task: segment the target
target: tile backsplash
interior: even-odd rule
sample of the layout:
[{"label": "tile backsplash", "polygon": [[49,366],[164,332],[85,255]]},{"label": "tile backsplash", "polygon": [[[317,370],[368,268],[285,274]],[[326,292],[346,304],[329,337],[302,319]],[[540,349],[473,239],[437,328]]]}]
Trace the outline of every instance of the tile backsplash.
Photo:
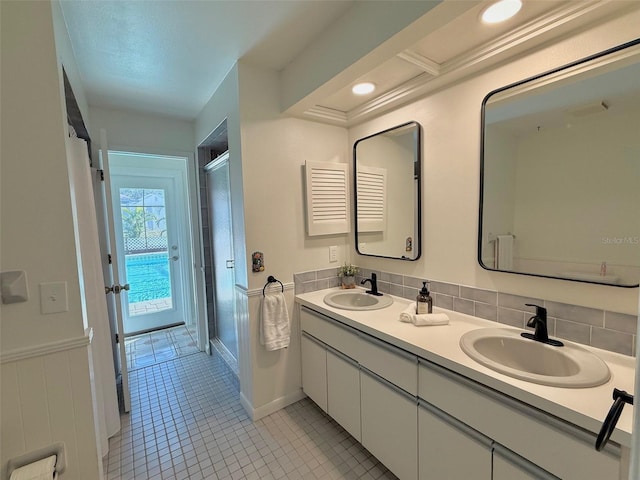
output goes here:
[{"label": "tile backsplash", "polygon": [[[529,297],[434,281],[430,281],[430,289],[435,306],[467,314],[519,328],[525,328],[526,322],[535,312],[535,308],[525,306],[526,303],[538,304],[548,309],[548,334],[567,340],[631,356],[635,355],[636,316]],[[356,279],[357,284],[375,272],[378,277],[378,287],[381,292],[412,300],[414,300],[425,279],[366,269],[362,269]],[[294,274],[295,292],[297,294],[339,286],[341,280],[336,276],[337,268],[331,268]]]}]

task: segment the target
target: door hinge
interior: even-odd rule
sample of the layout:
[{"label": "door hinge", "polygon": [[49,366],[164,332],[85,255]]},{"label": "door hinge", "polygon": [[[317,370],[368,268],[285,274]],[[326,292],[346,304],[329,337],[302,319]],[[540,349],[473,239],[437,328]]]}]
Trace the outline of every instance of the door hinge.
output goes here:
[{"label": "door hinge", "polygon": [[109,265],[113,264],[112,263],[112,256],[111,254],[107,254],[107,260]]},{"label": "door hinge", "polygon": [[97,169],[97,173],[98,172],[100,176],[100,180],[104,182],[105,180],[104,174],[104,170],[102,169]]},{"label": "door hinge", "polygon": [[119,343],[119,335],[117,332],[115,335],[115,342],[118,343]]}]

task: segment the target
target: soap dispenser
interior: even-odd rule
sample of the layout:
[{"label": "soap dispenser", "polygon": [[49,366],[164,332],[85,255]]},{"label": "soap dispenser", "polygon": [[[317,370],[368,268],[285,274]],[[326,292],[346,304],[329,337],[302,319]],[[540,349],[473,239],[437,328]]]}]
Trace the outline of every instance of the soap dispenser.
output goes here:
[{"label": "soap dispenser", "polygon": [[426,286],[427,282],[425,281],[422,288],[417,296],[416,303],[416,314],[431,314],[433,301]]}]

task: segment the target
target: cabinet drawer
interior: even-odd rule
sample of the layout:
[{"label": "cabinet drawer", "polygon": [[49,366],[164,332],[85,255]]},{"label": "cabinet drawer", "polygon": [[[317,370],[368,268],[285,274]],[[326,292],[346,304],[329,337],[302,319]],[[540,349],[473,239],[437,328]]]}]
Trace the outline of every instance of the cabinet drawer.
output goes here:
[{"label": "cabinet drawer", "polygon": [[405,351],[374,338],[363,334],[363,338],[360,346],[359,363],[368,369],[404,390],[414,396],[418,395],[418,365],[416,356]]},{"label": "cabinet drawer", "polygon": [[359,345],[361,341],[355,330],[336,321],[323,316],[302,306],[300,313],[301,330],[310,334],[333,348],[357,361],[358,357]]},{"label": "cabinet drawer", "polygon": [[595,436],[511,398],[484,387],[466,378],[434,365],[420,362],[419,371],[419,396],[438,408],[551,473],[565,480],[596,480],[620,478],[620,462],[619,453],[613,446],[607,451],[598,452],[594,450]]}]

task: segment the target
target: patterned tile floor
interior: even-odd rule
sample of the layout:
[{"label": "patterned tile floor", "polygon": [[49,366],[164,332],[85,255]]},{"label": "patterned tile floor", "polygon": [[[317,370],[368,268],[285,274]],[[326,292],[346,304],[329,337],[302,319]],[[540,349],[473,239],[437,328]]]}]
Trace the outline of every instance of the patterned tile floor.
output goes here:
[{"label": "patterned tile floor", "polygon": [[137,370],[130,374],[132,405],[131,414],[122,414],[122,431],[110,440],[110,450],[104,462],[106,480],[215,479],[332,479],[391,479],[396,478],[352,437],[307,398],[256,422],[250,420],[238,400],[237,381],[220,357],[199,353]]},{"label": "patterned tile floor", "polygon": [[127,358],[128,370],[131,371],[187,355],[195,354],[199,351],[194,338],[185,325],[170,328],[125,338],[125,347]]}]

